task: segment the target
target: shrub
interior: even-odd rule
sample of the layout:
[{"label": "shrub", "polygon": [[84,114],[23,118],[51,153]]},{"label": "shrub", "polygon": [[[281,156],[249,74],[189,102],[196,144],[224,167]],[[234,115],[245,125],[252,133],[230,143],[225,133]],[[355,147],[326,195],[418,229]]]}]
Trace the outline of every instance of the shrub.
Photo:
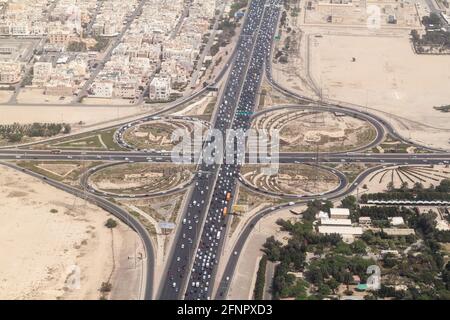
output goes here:
[{"label": "shrub", "polygon": [[109,218],[105,224],[106,227],[111,229],[116,227],[117,226],[117,222],[114,219],[110,218]]}]

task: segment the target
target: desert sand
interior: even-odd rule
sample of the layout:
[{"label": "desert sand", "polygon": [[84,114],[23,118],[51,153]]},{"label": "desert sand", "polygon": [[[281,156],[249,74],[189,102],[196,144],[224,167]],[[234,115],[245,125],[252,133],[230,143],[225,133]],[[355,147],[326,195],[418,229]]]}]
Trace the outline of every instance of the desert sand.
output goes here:
[{"label": "desert sand", "polygon": [[135,264],[135,252],[142,251],[140,241],[136,234],[116,219],[118,226],[112,231],[103,225],[111,215],[99,208],[52,187],[34,178],[4,166],[0,166],[0,243],[2,243],[0,258],[0,299],[99,299],[101,294],[99,290],[103,282],[111,281],[112,290],[106,298],[138,299],[140,295],[140,284],[142,272],[142,263]]},{"label": "desert sand", "polygon": [[450,114],[435,111],[432,106],[439,106],[448,104],[450,100],[450,56],[415,55],[407,37],[359,36],[323,35],[323,38],[314,38],[311,52],[312,62],[312,73],[314,80],[322,86],[327,98],[358,104],[396,115],[435,127],[449,129]]},{"label": "desert sand", "polygon": [[4,105],[0,107],[1,116],[0,119],[0,124],[10,124],[15,122],[22,123],[45,122],[62,122],[74,124],[82,121],[85,126],[129,116],[146,111],[143,107],[115,107],[107,106],[101,107],[79,106],[72,107],[70,106],[38,106]]},{"label": "desert sand", "polygon": [[4,103],[8,102],[8,101],[12,95],[12,91],[2,90],[0,90],[0,103]]}]

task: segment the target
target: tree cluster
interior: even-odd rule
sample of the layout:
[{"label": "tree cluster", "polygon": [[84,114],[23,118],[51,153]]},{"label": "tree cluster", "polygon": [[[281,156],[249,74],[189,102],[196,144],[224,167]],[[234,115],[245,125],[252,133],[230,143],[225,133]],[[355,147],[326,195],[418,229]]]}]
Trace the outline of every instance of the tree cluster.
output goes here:
[{"label": "tree cluster", "polygon": [[71,128],[70,124],[60,123],[44,123],[22,124],[15,123],[10,125],[0,125],[0,137],[7,140],[12,143],[16,142],[20,142],[25,136],[30,137],[49,137],[54,136],[58,134],[63,133],[67,134],[71,132]]},{"label": "tree cluster", "polygon": [[267,256],[265,255],[264,254],[259,263],[259,265],[254,291],[254,299],[257,300],[261,300],[263,299],[265,284],[265,277],[267,262]]}]

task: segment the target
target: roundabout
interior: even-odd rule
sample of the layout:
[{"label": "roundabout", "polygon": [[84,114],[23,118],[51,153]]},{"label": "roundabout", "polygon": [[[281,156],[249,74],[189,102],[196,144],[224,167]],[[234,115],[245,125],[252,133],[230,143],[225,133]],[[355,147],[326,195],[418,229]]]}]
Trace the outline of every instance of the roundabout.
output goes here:
[{"label": "roundabout", "polygon": [[192,171],[195,167],[187,165],[176,165],[161,163],[157,164],[141,163],[111,163],[90,169],[81,179],[81,185],[91,193],[98,195],[107,196],[118,198],[141,198],[150,197],[175,193],[187,187],[192,183],[193,177]]},{"label": "roundabout", "polygon": [[198,132],[203,134],[210,125],[209,123],[201,120],[189,117],[179,117],[171,116],[169,117],[148,117],[125,125],[117,129],[114,135],[115,142],[125,149],[137,151],[152,152],[163,152],[170,151],[176,143],[171,140],[171,137],[174,132],[181,130],[187,135],[193,135]]},{"label": "roundabout", "polygon": [[303,164],[280,164],[276,174],[269,174],[265,171],[266,165],[244,165],[241,171],[240,180],[243,185],[257,192],[272,196],[300,199],[306,199],[334,194],[340,191],[346,187],[348,182],[346,176],[338,170],[319,165]]},{"label": "roundabout", "polygon": [[278,129],[280,139],[279,146],[280,152],[311,152],[330,153],[358,151],[371,148],[377,145],[384,139],[385,133],[384,127],[375,119],[367,115],[337,108],[322,106],[284,105],[272,107],[263,111],[253,114],[252,128],[259,132],[266,131],[270,133]]}]

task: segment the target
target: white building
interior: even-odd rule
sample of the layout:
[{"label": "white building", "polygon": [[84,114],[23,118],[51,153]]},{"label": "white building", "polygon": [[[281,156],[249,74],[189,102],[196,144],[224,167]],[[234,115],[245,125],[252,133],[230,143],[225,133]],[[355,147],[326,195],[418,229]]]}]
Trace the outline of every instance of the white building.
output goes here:
[{"label": "white building", "polygon": [[32,85],[43,86],[45,82],[49,79],[52,73],[52,63],[50,62],[36,62],[33,67],[33,78],[32,82],[34,84]]},{"label": "white building", "polygon": [[99,82],[94,82],[91,86],[91,96],[101,98],[111,98],[113,95],[114,87],[113,89],[113,84],[112,82],[108,82],[98,81]]},{"label": "white building", "polygon": [[170,78],[168,77],[155,77],[151,82],[149,88],[149,96],[150,100],[156,100],[161,101],[168,100],[170,96]]},{"label": "white building", "polygon": [[406,228],[384,228],[382,231],[389,236],[403,236],[414,235],[415,233],[414,229]]},{"label": "white building", "polygon": [[19,82],[21,78],[21,75],[22,67],[20,63],[8,62],[0,62],[0,83],[3,84],[13,84]]},{"label": "white building", "polygon": [[333,219],[348,219],[350,215],[350,213],[349,209],[345,208],[331,208],[330,211],[330,218]]},{"label": "white building", "polygon": [[114,96],[117,97],[128,99],[132,99],[136,98],[138,89],[136,82],[130,82],[121,82],[117,83],[114,89]]},{"label": "white building", "polygon": [[361,227],[341,226],[330,226],[326,225],[328,226],[320,226],[318,227],[319,233],[324,234],[338,234],[342,236],[358,236],[362,235],[363,231]]},{"label": "white building", "polygon": [[322,218],[321,221],[321,225],[336,226],[351,226],[352,224],[351,220],[349,219],[344,219]]},{"label": "white building", "polygon": [[316,214],[315,218],[316,216],[316,219],[320,219],[324,218],[325,219],[329,219],[329,217],[328,213],[321,211],[320,211]]},{"label": "white building", "polygon": [[391,225],[394,226],[404,225],[405,223],[403,218],[401,217],[390,217],[389,220]]},{"label": "white building", "polygon": [[371,218],[369,217],[360,217],[358,221],[359,223],[359,225],[364,226],[370,226],[371,224]]}]

